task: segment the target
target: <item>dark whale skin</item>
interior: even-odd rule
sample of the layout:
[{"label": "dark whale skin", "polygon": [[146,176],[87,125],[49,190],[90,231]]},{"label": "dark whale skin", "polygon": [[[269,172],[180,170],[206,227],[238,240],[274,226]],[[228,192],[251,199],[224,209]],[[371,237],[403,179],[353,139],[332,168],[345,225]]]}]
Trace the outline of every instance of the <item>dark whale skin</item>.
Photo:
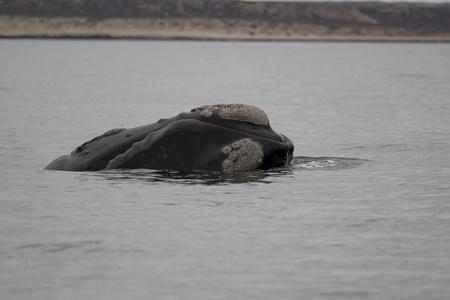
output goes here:
[{"label": "dark whale skin", "polygon": [[168,119],[162,119],[155,123],[139,127],[127,129],[113,129],[79,146],[69,155],[58,157],[44,169],[51,170],[78,171],[95,171],[111,169],[143,169],[193,171],[217,171],[221,172],[238,171],[246,171],[256,169],[266,169],[288,165],[292,159],[294,148],[293,144],[287,137],[272,130],[266,114],[257,107],[241,104],[220,104],[211,106],[202,106]]}]

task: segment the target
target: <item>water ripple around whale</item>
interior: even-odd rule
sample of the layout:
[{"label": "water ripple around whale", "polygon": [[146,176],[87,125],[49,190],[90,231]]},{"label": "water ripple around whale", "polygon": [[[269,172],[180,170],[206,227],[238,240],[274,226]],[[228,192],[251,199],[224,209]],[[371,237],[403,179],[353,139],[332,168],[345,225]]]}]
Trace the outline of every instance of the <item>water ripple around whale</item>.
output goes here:
[{"label": "water ripple around whale", "polygon": [[295,169],[314,170],[338,170],[356,168],[369,160],[354,158],[332,157],[311,157],[297,156],[299,157],[294,157],[291,163],[291,168]]},{"label": "water ripple around whale", "polygon": [[257,170],[238,172],[222,172],[200,171],[189,172],[141,169],[127,170],[111,170],[89,173],[94,176],[98,176],[113,182],[122,181],[138,181],[150,183],[171,183],[193,185],[191,184],[210,185],[221,185],[241,183],[269,183],[274,182],[270,179],[289,176],[298,171],[305,170],[313,171],[314,170],[338,170],[356,168],[368,160],[353,158],[331,157],[312,157],[298,156],[294,158],[289,166],[275,168],[268,170]]}]

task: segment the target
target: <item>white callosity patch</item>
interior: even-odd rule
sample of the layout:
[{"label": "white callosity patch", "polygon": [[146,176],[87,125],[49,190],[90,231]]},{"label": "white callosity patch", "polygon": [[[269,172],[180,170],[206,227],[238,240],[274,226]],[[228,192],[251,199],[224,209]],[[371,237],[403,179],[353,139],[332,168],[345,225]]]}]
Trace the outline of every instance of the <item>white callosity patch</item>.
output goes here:
[{"label": "white callosity patch", "polygon": [[108,136],[113,135],[115,134],[123,131],[127,129],[125,128],[116,128],[112,129],[104,133],[103,136]]},{"label": "white callosity patch", "polygon": [[202,111],[201,114],[202,116],[207,118],[211,116],[212,114],[212,109],[206,109]]},{"label": "white callosity patch", "polygon": [[239,104],[219,104],[215,105],[208,105],[196,108],[201,111],[201,115],[206,118],[211,116],[214,111],[218,111],[218,114],[221,118],[226,119],[238,121],[247,122],[259,125],[269,125],[268,117],[264,111],[257,107],[251,105]]},{"label": "white callosity patch", "polygon": [[224,147],[221,151],[229,157],[222,162],[223,171],[227,172],[238,171],[243,171],[250,170],[258,168],[261,164],[264,156],[261,146],[257,143],[248,138],[245,138],[234,142],[230,145]]}]

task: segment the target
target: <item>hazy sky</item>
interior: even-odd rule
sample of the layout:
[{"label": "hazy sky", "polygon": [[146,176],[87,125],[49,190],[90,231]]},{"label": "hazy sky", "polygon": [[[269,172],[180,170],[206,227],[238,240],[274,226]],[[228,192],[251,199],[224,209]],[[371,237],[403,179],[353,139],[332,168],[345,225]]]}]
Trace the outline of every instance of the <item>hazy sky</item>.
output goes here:
[{"label": "hazy sky", "polygon": [[[295,2],[368,2],[379,1],[381,0],[245,0],[243,1],[263,1],[284,2],[288,1]],[[450,0],[382,0],[380,1],[382,2],[410,2],[429,3],[450,3]]]}]

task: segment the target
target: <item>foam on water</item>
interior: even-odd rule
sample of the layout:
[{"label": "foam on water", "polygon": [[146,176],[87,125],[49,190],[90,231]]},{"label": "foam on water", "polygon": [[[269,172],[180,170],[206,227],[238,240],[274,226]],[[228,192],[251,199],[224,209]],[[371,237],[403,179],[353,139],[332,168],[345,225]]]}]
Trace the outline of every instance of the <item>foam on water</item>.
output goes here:
[{"label": "foam on water", "polygon": [[294,169],[320,170],[338,170],[351,168],[355,168],[368,161],[363,159],[354,158],[332,157],[307,157],[300,156],[294,157],[291,164]]}]

